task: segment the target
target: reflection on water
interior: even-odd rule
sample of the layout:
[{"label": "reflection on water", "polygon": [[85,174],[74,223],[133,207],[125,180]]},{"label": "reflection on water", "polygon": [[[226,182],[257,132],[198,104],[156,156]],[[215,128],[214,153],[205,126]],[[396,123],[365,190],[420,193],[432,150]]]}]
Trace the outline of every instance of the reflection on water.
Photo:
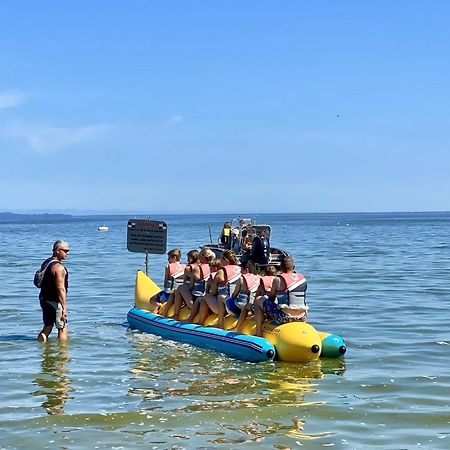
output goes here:
[{"label": "reflection on water", "polygon": [[69,397],[70,387],[71,381],[68,375],[68,364],[69,360],[68,353],[68,343],[60,340],[51,340],[42,345],[42,361],[41,365],[42,369],[41,373],[35,378],[34,383],[40,387],[32,394],[36,396],[45,396],[45,401],[41,404],[48,414],[64,414],[64,406]]},{"label": "reflection on water", "polygon": [[[185,445],[192,445],[192,441],[201,438],[211,443],[232,445],[263,442],[275,434],[282,434],[291,439],[308,440],[331,435],[325,430],[315,434],[307,432],[305,415],[308,408],[319,408],[325,403],[316,396],[320,388],[320,380],[326,375],[342,375],[345,371],[344,359],[326,359],[307,364],[271,362],[257,364],[234,360],[213,352],[139,333],[133,333],[131,343],[135,351],[130,357],[131,386],[127,394],[142,398],[141,409],[150,416],[165,424],[168,437],[191,441]],[[190,436],[185,430],[191,430]],[[189,352],[189,357],[184,356]]]}]

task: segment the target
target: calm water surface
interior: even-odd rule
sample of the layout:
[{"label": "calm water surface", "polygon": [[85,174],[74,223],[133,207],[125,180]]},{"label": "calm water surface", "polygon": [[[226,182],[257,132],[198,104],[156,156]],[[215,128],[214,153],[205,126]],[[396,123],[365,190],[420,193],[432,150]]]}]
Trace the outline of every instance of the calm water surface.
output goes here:
[{"label": "calm water surface", "polygon": [[[310,322],[319,329],[343,335],[349,350],[344,360],[323,360],[310,366],[278,362],[255,364],[230,359],[220,354],[128,330],[124,323],[133,300],[135,270],[143,267],[143,255],[126,252],[126,217],[98,217],[49,223],[26,221],[0,224],[0,309],[3,320],[0,335],[0,449],[60,448],[65,449],[107,448],[186,449],[238,448],[431,449],[450,449],[450,340],[449,336],[450,276],[450,213],[432,214],[364,214],[260,215],[256,221],[272,223],[272,244],[289,250],[308,281]],[[54,337],[45,345],[33,340],[41,327],[41,314],[32,276],[56,239],[68,240],[72,249],[67,264],[70,274],[69,309],[70,341],[61,345]],[[214,237],[228,216],[159,216],[169,224],[168,247],[180,247],[184,253],[209,240],[209,224]],[[160,283],[165,256],[150,256],[150,274]],[[97,226],[104,223],[111,227],[108,233],[97,232]]]}]

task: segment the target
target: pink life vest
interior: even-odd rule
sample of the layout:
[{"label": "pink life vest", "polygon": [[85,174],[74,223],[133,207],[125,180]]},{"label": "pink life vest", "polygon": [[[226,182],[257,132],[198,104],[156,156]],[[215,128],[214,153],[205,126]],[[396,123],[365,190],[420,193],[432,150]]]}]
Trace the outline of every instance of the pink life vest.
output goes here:
[{"label": "pink life vest", "polygon": [[241,270],[240,266],[236,265],[230,265],[232,264],[221,267],[225,270],[226,277],[226,281],[224,282],[231,283],[229,284],[234,283],[240,278],[241,274]]},{"label": "pink life vest", "polygon": [[260,276],[256,274],[243,274],[242,277],[244,279],[247,286],[247,290],[241,289],[235,301],[237,306],[242,309],[243,306],[248,303],[253,304],[254,302],[256,290],[257,290],[261,280]]},{"label": "pink life vest", "polygon": [[284,282],[286,287],[276,293],[276,297],[278,305],[282,309],[308,310],[308,307],[306,303],[306,293],[307,285],[305,277],[301,273],[292,272],[288,273],[282,273],[278,275]]},{"label": "pink life vest", "polygon": [[237,281],[241,275],[241,269],[239,265],[234,265],[228,264],[230,265],[223,266],[222,268],[225,274],[225,281],[219,282],[217,294],[230,295],[230,291],[232,291],[232,285],[235,285]]},{"label": "pink life vest", "polygon": [[202,264],[200,265],[201,279],[203,280],[207,280],[210,276],[211,275],[210,268],[209,264]]},{"label": "pink life vest", "polygon": [[200,264],[200,272],[201,278],[198,280],[194,280],[193,288],[192,291],[192,295],[196,297],[202,296],[205,294],[206,288],[206,283],[207,281],[210,277],[210,268],[209,264]]},{"label": "pink life vest", "polygon": [[169,269],[169,277],[177,278],[182,277],[184,273],[185,265],[179,262],[174,262],[176,263],[171,263],[168,265]]},{"label": "pink life vest", "polygon": [[178,262],[168,264],[168,270],[169,276],[166,284],[164,288],[164,292],[170,293],[174,291],[178,286],[182,284],[182,278],[184,273],[185,265]]},{"label": "pink life vest", "polygon": [[194,280],[197,281],[201,281],[205,280],[206,281],[210,276],[210,269],[209,264],[201,264],[197,265],[190,265],[186,266],[189,267],[190,271],[190,275],[191,277],[194,271],[197,266],[200,268],[200,274],[201,278],[198,280]]},{"label": "pink life vest", "polygon": [[247,292],[252,292],[256,291],[260,283],[261,278],[259,275],[255,274],[243,274],[242,276],[245,280],[247,287]]},{"label": "pink life vest", "polygon": [[270,293],[273,281],[275,277],[276,276],[270,275],[266,275],[261,278],[261,282],[265,291],[265,292]]}]

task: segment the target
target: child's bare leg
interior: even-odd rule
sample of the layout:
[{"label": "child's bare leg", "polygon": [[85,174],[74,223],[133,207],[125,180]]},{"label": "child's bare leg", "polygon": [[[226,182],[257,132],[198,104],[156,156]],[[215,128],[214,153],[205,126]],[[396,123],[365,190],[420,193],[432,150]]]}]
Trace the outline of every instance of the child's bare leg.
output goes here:
[{"label": "child's bare leg", "polygon": [[210,310],[207,300],[207,296],[205,296],[200,304],[199,311],[200,316],[199,319],[199,323],[200,325],[204,325],[204,323],[209,314]]},{"label": "child's bare leg", "polygon": [[238,320],[236,324],[235,329],[238,332],[240,332],[240,328],[241,328],[244,322],[248,316],[248,312],[250,311],[252,305],[246,304],[242,309]]},{"label": "child's bare leg", "polygon": [[189,316],[185,319],[185,322],[188,322],[193,323],[193,321],[196,316],[199,312],[200,308],[200,306],[203,300],[203,296],[199,297],[197,297],[194,302],[190,311],[190,312]]},{"label": "child's bare leg", "polygon": [[205,296],[205,301],[208,307],[213,313],[218,314],[219,310],[218,309],[218,302],[217,297],[214,296],[210,294],[209,294]]},{"label": "child's bare leg", "polygon": [[255,315],[256,328],[255,332],[255,336],[262,336],[262,327],[265,317],[265,316],[264,312],[262,308],[262,303],[266,298],[263,297],[256,300],[255,301],[254,307]]},{"label": "child's bare leg", "polygon": [[224,324],[224,319],[226,310],[225,309],[225,302],[227,297],[223,295],[218,295],[217,298],[217,307],[218,313],[217,311],[218,317],[218,328],[223,328]]},{"label": "child's bare leg", "polygon": [[175,296],[174,305],[174,314],[173,318],[176,320],[178,320],[178,318],[179,314],[184,302],[184,299],[181,292],[177,291]]},{"label": "child's bare leg", "polygon": [[175,291],[170,294],[168,299],[166,303],[166,307],[164,312],[163,315],[167,317],[170,309],[174,302],[175,295],[176,291]]},{"label": "child's bare leg", "polygon": [[149,310],[152,312],[157,312],[162,305],[162,303],[158,302],[157,298],[158,297],[154,296],[150,298],[149,305]]}]

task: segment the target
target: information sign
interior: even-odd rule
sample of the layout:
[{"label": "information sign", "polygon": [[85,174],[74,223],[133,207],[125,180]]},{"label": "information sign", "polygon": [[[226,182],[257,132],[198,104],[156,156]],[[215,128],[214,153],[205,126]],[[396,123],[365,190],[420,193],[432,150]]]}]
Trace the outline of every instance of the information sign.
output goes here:
[{"label": "information sign", "polygon": [[163,254],[166,252],[167,244],[167,224],[163,221],[158,221],[143,219],[131,219],[128,221],[127,236],[127,249],[131,252],[157,254]]}]

